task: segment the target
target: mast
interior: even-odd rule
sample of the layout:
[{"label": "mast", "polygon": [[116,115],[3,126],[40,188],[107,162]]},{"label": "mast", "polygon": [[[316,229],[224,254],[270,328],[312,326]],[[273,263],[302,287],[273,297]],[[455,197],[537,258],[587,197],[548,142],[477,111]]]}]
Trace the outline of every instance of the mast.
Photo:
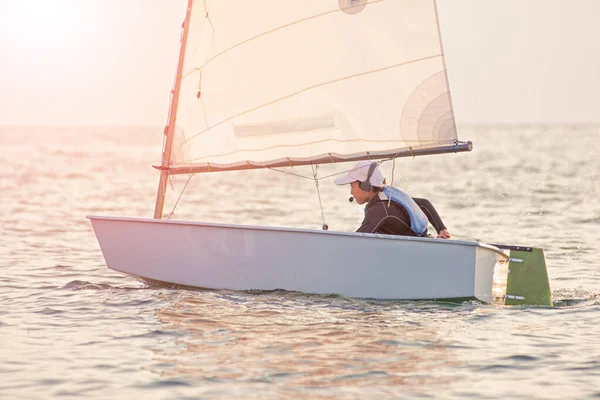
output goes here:
[{"label": "mast", "polygon": [[168,125],[166,129],[166,141],[164,145],[162,156],[161,171],[157,193],[154,215],[154,219],[161,219],[164,205],[170,164],[176,117],[183,68],[188,34],[193,0],[188,0],[186,15],[184,22],[180,51],[177,70],[174,87],[172,93],[169,115]]}]

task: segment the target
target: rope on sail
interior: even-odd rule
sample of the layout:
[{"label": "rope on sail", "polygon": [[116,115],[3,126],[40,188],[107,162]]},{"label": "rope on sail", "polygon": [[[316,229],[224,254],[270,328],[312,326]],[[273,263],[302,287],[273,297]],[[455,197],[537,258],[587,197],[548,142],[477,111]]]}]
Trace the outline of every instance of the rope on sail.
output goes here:
[{"label": "rope on sail", "polygon": [[443,57],[443,54],[435,54],[430,56],[424,57],[418,59],[410,60],[386,66],[341,77],[309,86],[267,102],[229,116],[215,123],[208,128],[194,134],[188,138],[183,142],[184,144],[203,134],[211,129],[221,125],[236,118],[243,116],[249,113],[277,103],[314,89],[326,86],[346,80],[352,79],[385,71],[431,59]]},{"label": "rope on sail", "polygon": [[212,21],[209,16],[209,12],[207,6],[206,0],[204,0],[203,3],[204,3],[205,19],[208,20],[209,24],[210,24],[211,28],[213,31],[213,36],[214,34],[214,27]]},{"label": "rope on sail", "polygon": [[[344,143],[354,143],[358,142],[379,144],[382,143],[400,143],[404,144],[413,143],[419,143],[419,140],[409,140],[405,139],[397,140],[380,140],[358,139],[353,139],[343,140],[330,138],[315,141],[286,145],[278,145],[253,149],[241,148],[230,152],[224,153],[214,154],[207,156],[193,158],[188,161],[193,162],[197,162],[197,161],[213,157],[219,157],[228,156],[240,152],[254,152],[279,148],[296,147],[301,146],[318,144],[327,142]],[[413,157],[416,157],[412,151],[412,147],[409,147]],[[194,137],[187,139],[182,143],[188,142]],[[250,162],[250,160],[246,160],[246,162]],[[392,160],[390,158],[385,160]],[[398,153],[393,157],[396,157]]]},{"label": "rope on sail", "polygon": [[[223,55],[238,47],[242,46],[262,37],[272,34],[277,31],[299,24],[303,23],[332,14],[342,12],[352,6],[348,7],[341,7],[294,21],[277,27],[246,39],[227,48],[209,58],[200,66],[193,69],[202,69],[211,62]],[[209,14],[207,9],[206,0],[204,0],[205,17],[207,18],[214,32],[214,27],[209,17]],[[371,4],[384,2],[388,0],[371,0]],[[194,71],[190,71],[183,76],[184,78]]]}]

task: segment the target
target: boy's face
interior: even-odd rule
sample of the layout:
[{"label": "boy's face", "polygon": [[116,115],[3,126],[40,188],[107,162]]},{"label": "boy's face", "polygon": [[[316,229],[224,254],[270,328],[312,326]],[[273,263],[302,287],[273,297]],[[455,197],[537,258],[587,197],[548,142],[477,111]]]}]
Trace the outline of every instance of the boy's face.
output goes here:
[{"label": "boy's face", "polygon": [[350,183],[351,189],[350,193],[355,199],[358,204],[363,204],[369,201],[369,196],[370,192],[363,191],[359,186],[360,185],[358,181],[355,181]]}]

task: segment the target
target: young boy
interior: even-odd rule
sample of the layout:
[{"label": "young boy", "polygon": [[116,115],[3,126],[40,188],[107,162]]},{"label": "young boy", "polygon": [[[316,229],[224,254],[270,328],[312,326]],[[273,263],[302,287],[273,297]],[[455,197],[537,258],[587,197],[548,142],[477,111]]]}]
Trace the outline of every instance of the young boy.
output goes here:
[{"label": "young boy", "polygon": [[450,235],[434,207],[427,199],[417,198],[412,198],[398,189],[390,186],[384,186],[384,177],[382,172],[375,162],[361,161],[346,175],[335,179],[334,182],[339,185],[350,184],[351,188],[351,194],[358,204],[366,204],[364,220],[356,232],[425,237],[428,236],[427,227],[429,221],[438,233],[438,238],[450,239]]}]

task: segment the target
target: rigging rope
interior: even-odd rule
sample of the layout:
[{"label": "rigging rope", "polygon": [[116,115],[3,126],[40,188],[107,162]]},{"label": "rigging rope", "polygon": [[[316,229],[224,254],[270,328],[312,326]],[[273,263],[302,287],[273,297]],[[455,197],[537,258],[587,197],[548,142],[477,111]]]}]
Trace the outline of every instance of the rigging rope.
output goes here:
[{"label": "rigging rope", "polygon": [[[393,187],[394,180],[395,164],[395,158],[396,160],[395,156],[392,161],[393,164],[392,165],[391,180],[390,187]],[[392,193],[393,193],[390,189],[390,196],[388,199],[388,208],[390,207],[392,198]]]},{"label": "rigging rope", "polygon": [[[315,183],[317,191],[323,223],[323,230],[328,230],[328,225],[326,224],[319,187],[319,181],[321,180],[330,178],[338,175],[345,174],[353,169],[349,169],[339,172],[321,177],[320,179],[318,176],[318,170],[319,164],[311,164],[311,168],[313,173],[313,177],[311,178],[307,176],[280,170],[271,167],[267,167],[267,169],[278,172],[306,179],[313,179]],[[400,152],[395,154],[395,155],[388,159],[383,159],[376,164],[380,165],[384,162],[388,161],[392,161],[392,165],[391,178],[390,186],[393,186],[395,175],[395,161]],[[391,195],[388,199],[388,206],[389,208],[392,199]]]},{"label": "rigging rope", "polygon": [[319,165],[317,163],[315,166],[311,165],[311,167],[313,171],[313,176],[317,191],[320,207],[323,223],[322,229],[324,230],[328,230],[328,226],[326,223],[320,193],[319,187],[318,170]]},{"label": "rigging rope", "polygon": [[[319,178],[315,176],[311,177],[299,174],[281,170],[276,168],[270,167],[264,167],[267,169],[277,172],[294,176],[301,178],[314,180],[318,180],[318,181],[326,179],[340,175],[345,174],[352,170],[353,168],[348,169],[338,172],[323,176]],[[394,161],[394,168],[395,166],[395,160],[400,153],[400,151],[393,156],[389,158],[380,160],[377,165],[380,165],[388,161]],[[320,164],[311,164],[311,168],[315,165],[317,166]],[[314,168],[313,170],[313,176],[314,174]],[[393,175],[393,170],[392,173]]]},{"label": "rigging rope", "polygon": [[195,174],[190,172],[189,176],[178,198],[171,211],[168,215],[168,217],[166,218],[170,220],[173,215],[174,215],[174,212],[181,198],[191,179]]},{"label": "rigging rope", "polygon": [[[328,230],[328,225],[325,218],[320,191],[319,180],[326,179],[349,172],[351,169],[324,176],[320,178],[318,176],[318,172],[319,164],[311,164],[311,168],[313,173],[313,178],[310,177],[269,167],[267,169],[277,172],[283,173],[297,177],[307,179],[311,179],[315,182],[320,208],[323,223],[322,230]],[[191,179],[196,174],[191,172],[190,173],[187,180],[179,196],[172,209],[169,213],[167,219],[171,219],[177,206],[183,195]],[[395,162],[396,156],[400,153],[398,153],[389,159],[381,160],[378,165],[386,161],[393,161],[391,181],[391,185],[393,187],[395,167]],[[173,184],[170,175],[169,177],[169,182],[172,190],[174,190]],[[388,207],[391,200],[391,197],[388,201]]]},{"label": "rigging rope", "polygon": [[[313,176],[312,178],[307,176],[280,170],[269,167],[267,169],[277,172],[283,173],[297,177],[307,179],[311,179],[315,182],[323,224],[322,227],[323,230],[328,230],[328,225],[325,218],[320,191],[320,186],[319,182],[320,180],[329,178],[349,172],[351,169],[324,176],[320,178],[318,176],[318,172],[319,164],[311,164]],[[179,196],[172,209],[169,213],[167,219],[171,219],[174,214],[174,212],[180,201],[188,185],[195,173],[192,173],[190,167],[190,173],[186,182]],[[377,164],[380,165],[386,161],[393,161],[391,183],[390,185],[393,186],[395,169],[395,162],[396,156],[400,153],[398,153],[389,159],[382,160]],[[173,191],[174,189],[170,175],[169,177],[169,182]],[[389,207],[391,199],[390,197],[388,200],[388,207]]]},{"label": "rigging rope", "polygon": [[[392,161],[392,167],[391,180],[390,187],[393,187],[394,179],[395,165],[395,161],[400,152],[398,152],[390,159],[386,159],[381,161],[380,163],[382,163],[386,161]],[[390,194],[390,198],[388,200],[388,207],[390,207],[392,197]],[[413,160],[415,158],[414,154],[412,152],[412,147],[409,147],[410,151],[413,156]],[[392,191],[390,191],[391,195]]]},{"label": "rigging rope", "polygon": [[313,178],[298,174],[280,170],[275,168],[269,167],[264,167],[266,168],[273,171],[282,173],[298,177],[308,179],[315,179]]}]

